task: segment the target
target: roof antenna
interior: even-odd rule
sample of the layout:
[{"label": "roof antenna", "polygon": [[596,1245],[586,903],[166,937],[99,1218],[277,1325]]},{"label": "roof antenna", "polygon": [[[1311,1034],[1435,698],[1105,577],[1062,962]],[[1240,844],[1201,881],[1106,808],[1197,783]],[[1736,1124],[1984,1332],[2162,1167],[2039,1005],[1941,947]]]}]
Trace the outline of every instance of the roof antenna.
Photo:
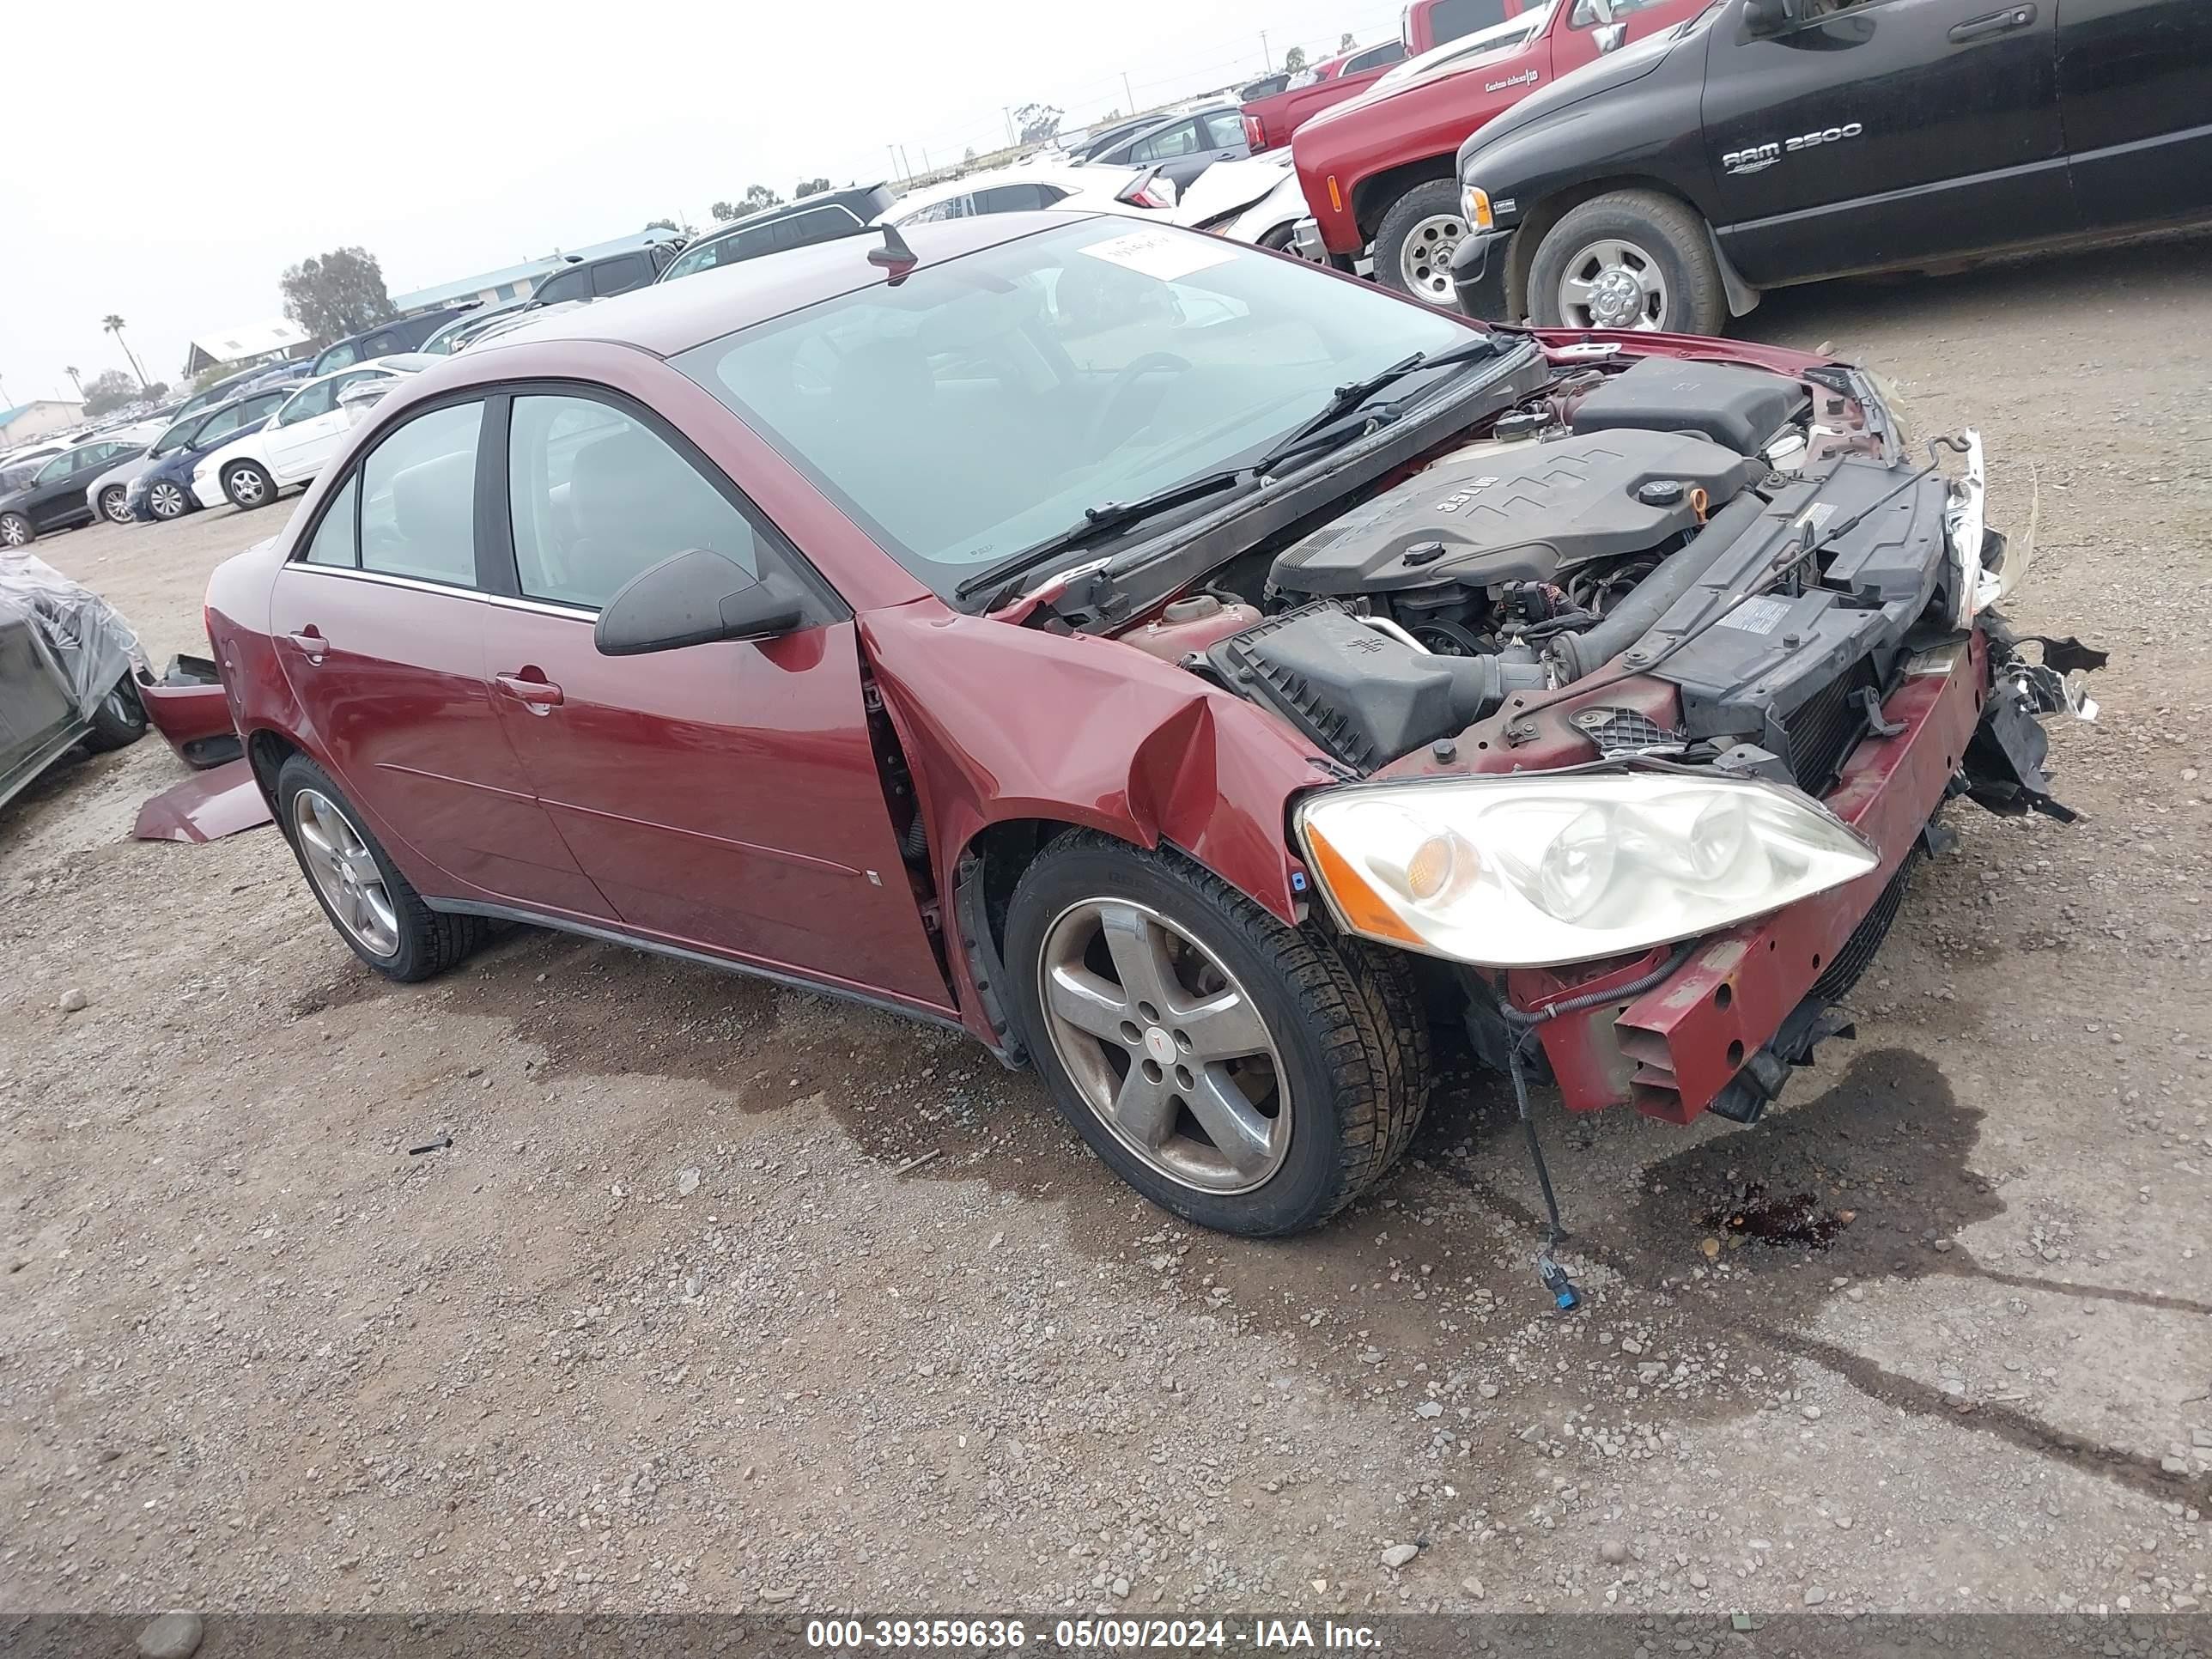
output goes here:
[{"label": "roof antenna", "polygon": [[867,262],[890,270],[890,284],[896,285],[904,278],[918,263],[918,258],[894,225],[887,222],[878,226],[884,239],[882,246],[868,251]]}]

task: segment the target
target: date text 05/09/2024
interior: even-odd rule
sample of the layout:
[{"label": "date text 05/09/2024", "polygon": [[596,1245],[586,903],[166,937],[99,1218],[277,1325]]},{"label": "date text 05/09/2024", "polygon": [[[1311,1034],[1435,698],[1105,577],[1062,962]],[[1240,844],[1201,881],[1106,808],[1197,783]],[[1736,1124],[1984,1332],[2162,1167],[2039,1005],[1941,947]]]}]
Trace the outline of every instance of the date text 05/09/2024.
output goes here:
[{"label": "date text 05/09/2024", "polygon": [[1300,1619],[1158,1619],[1108,1617],[1047,1620],[1014,1618],[833,1619],[809,1620],[805,1637],[810,1647],[834,1653],[927,1649],[994,1652],[1034,1646],[1052,1650],[1089,1652],[1216,1650],[1365,1651],[1382,1645],[1374,1626]]}]

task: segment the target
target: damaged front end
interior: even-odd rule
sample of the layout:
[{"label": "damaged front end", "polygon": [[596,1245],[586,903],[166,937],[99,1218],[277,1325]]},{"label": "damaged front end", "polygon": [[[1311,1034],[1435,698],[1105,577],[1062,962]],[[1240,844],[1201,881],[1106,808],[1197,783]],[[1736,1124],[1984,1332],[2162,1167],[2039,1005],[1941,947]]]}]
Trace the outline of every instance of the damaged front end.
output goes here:
[{"label": "damaged front end", "polygon": [[2033,553],[2037,510],[2014,539],[1985,525],[1983,447],[1972,432],[1911,453],[1869,376],[1825,363],[1796,374],[1655,356],[1591,367],[1555,356],[1558,379],[1466,443],[1273,555],[1257,617],[1227,619],[1184,663],[1293,726],[1347,781],[1300,801],[1292,826],[1317,892],[1340,930],[1431,957],[1462,987],[1477,1051],[1516,1076],[1550,1074],[1572,1110],[1623,1104],[1679,1124],[1708,1111],[1754,1121],[1821,1040],[1850,1029],[1841,1006],[1897,916],[1915,860],[1944,839],[1937,813],[1959,794],[1997,811],[2072,818],[2049,786],[2042,714],[2095,715],[2075,677],[2105,660],[2077,641],[2016,635],[1994,607],[2017,590]]}]

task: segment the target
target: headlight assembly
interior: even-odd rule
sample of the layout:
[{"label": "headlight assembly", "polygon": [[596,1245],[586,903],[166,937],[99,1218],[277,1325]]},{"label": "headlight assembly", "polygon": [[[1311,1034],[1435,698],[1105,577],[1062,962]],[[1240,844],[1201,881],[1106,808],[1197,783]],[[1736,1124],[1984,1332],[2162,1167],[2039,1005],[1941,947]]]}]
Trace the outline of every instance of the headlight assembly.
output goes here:
[{"label": "headlight assembly", "polygon": [[1802,793],[1760,781],[1664,772],[1571,772],[1341,787],[1312,796],[1297,809],[1296,828],[1318,887],[1340,925],[1364,937],[1476,965],[1504,968],[1555,964],[1620,954],[1728,927],[1848,883],[1877,868],[1878,857],[1848,826]]}]

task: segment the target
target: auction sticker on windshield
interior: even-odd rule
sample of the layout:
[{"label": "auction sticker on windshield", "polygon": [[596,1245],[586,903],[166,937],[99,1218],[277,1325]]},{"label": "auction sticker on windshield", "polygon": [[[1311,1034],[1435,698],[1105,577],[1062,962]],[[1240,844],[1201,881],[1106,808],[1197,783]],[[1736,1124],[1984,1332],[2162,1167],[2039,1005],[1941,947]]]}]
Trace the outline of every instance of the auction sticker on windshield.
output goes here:
[{"label": "auction sticker on windshield", "polygon": [[1226,263],[1236,256],[1233,249],[1207,237],[1169,234],[1158,230],[1134,230],[1082,247],[1082,253],[1162,281],[1173,281],[1204,269]]}]

